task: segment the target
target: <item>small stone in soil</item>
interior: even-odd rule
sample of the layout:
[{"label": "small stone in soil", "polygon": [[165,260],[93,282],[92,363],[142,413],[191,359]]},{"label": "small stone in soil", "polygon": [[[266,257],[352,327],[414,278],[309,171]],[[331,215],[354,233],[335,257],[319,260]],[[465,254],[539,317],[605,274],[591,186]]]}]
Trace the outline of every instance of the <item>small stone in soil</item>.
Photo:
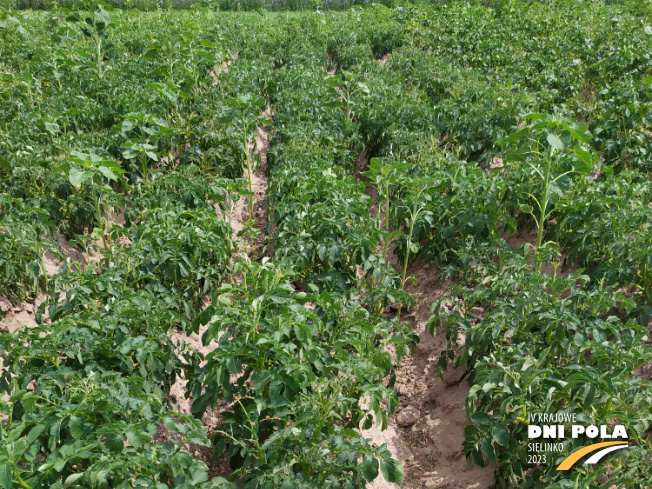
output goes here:
[{"label": "small stone in soil", "polygon": [[454,368],[449,368],[444,372],[443,377],[444,382],[449,386],[457,384],[461,381],[465,373],[465,369],[458,367]]},{"label": "small stone in soil", "polygon": [[408,406],[401,411],[398,415],[397,420],[398,425],[402,427],[409,427],[415,424],[419,420],[420,416],[420,411],[412,406]]}]

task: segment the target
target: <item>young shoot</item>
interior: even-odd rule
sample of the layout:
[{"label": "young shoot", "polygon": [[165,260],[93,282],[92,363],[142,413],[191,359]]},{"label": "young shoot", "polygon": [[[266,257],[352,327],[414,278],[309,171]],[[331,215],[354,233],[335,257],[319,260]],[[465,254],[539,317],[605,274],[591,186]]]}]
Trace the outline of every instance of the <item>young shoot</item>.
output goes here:
[{"label": "young shoot", "polygon": [[[551,204],[555,195],[564,196],[564,185],[560,184],[569,175],[575,173],[589,175],[593,169],[595,157],[581,145],[590,141],[592,137],[585,123],[579,122],[568,123],[553,116],[544,114],[531,114],[525,118],[531,123],[498,143],[505,145],[520,144],[517,148],[508,153],[505,159],[509,161],[519,161],[528,165],[532,170],[539,187],[537,193],[528,193],[534,205],[520,204],[520,210],[532,216],[537,228],[537,237],[536,248],[538,253],[542,247],[553,246],[554,242],[542,243],[545,224],[556,208]],[[537,259],[537,264],[539,271],[543,261]]]},{"label": "young shoot", "polygon": [[[415,226],[425,221],[430,228],[434,225],[434,221],[432,213],[427,207],[432,198],[428,191],[434,186],[434,182],[428,177],[413,177],[404,177],[402,183],[403,188],[406,193],[399,205],[404,228],[408,231],[401,234],[405,239],[405,252],[402,269],[401,280],[401,290],[404,290],[406,282],[409,278],[416,286],[416,279],[414,276],[406,277],[410,254],[411,253],[415,254],[419,252],[420,246],[418,242],[413,240],[415,230]],[[401,314],[401,304],[399,304],[398,313],[399,321]]]},{"label": "young shoot", "polygon": [[104,159],[92,153],[83,153],[72,150],[69,160],[72,164],[67,164],[61,169],[68,172],[68,179],[71,185],[80,192],[86,193],[91,199],[97,225],[97,231],[103,242],[104,248],[108,250],[106,236],[110,223],[110,213],[115,197],[113,189],[108,183],[118,181],[118,176],[125,173],[118,162]]},{"label": "young shoot", "polygon": [[254,221],[253,205],[254,205],[252,180],[255,169],[251,146],[256,134],[256,128],[261,125],[267,125],[271,124],[272,120],[262,115],[252,117],[248,115],[253,109],[257,110],[261,110],[268,104],[264,97],[257,95],[243,95],[245,96],[230,98],[224,104],[231,109],[225,114],[223,118],[225,122],[229,122],[241,129],[241,146],[245,156],[245,163],[247,172],[249,196],[248,201],[249,220]]}]

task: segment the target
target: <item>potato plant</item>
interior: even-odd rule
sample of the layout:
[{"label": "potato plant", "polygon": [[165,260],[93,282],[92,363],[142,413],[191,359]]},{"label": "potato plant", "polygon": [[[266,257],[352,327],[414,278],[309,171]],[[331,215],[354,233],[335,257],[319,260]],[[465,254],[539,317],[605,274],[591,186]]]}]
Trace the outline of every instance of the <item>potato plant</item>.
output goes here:
[{"label": "potato plant", "polygon": [[[297,292],[291,284],[298,276],[286,261],[277,265],[264,258],[262,263],[238,262],[235,271],[244,277],[241,286],[224,285],[215,293],[212,304],[199,316],[195,327],[207,321],[208,327],[202,338],[204,345],[219,337],[219,346],[206,357],[207,362],[192,382],[193,413],[200,416],[208,406],[215,407],[220,399],[235,403],[233,410],[224,414],[225,425],[214,433],[215,448],[218,454],[227,449],[235,476],[244,476],[245,487],[277,487],[284,484],[329,487],[351,484],[358,485],[374,479],[379,465],[388,481],[400,482],[403,478],[401,466],[392,459],[386,447],[372,446],[353,429],[363,424],[369,428],[374,418],[384,425],[398,405],[397,395],[380,381],[394,369],[394,362],[388,353],[382,351],[382,345],[395,345],[401,359],[414,341],[413,335],[395,321],[374,321],[373,315],[362,307],[360,302],[328,292],[319,293],[313,284],[310,293]],[[364,410],[358,402],[364,396],[369,406]],[[364,457],[364,463],[359,467],[357,457]],[[307,303],[314,304],[314,309],[305,307]]]},{"label": "potato plant", "polygon": [[[51,62],[42,73],[53,81],[23,96],[24,105],[34,111],[36,96],[44,103],[33,135],[18,134],[3,147],[2,196],[13,221],[39,215],[30,230],[41,243],[31,259],[34,292],[49,295],[36,313],[37,326],[1,336],[3,365],[0,390],[11,397],[1,407],[7,419],[2,428],[0,487],[235,487],[220,476],[209,481],[205,465],[188,454],[185,444],[208,445],[207,429],[196,419],[177,412],[168,399],[172,384],[181,377],[189,378],[195,416],[226,401],[236,402],[211,438],[217,455],[226,450],[232,465],[231,482],[241,476],[249,487],[307,486],[360,487],[380,476],[401,484],[404,470],[384,446],[374,446],[355,429],[377,422],[384,426],[399,404],[392,387],[396,364],[384,347],[404,357],[417,340],[405,325],[379,315],[384,305],[412,302],[398,287],[398,275],[381,267],[375,254],[380,234],[369,218],[369,200],[351,174],[360,145],[353,115],[341,112],[347,106],[311,57],[326,50],[318,39],[296,59],[296,69],[283,70],[272,89],[267,81],[251,78],[251,63],[233,64],[223,83],[214,86],[212,77],[222,36],[202,23],[204,41],[173,31],[188,24],[179,22],[150,42],[142,31],[142,18],[128,19],[102,2],[86,12],[64,12],[52,20],[48,33],[56,32],[57,53],[39,53]],[[273,89],[284,128],[270,161],[272,214],[279,224],[269,243],[275,250],[274,261],[250,262],[245,258],[231,271],[233,195],[250,196],[255,162],[249,146],[256,127],[271,122],[259,115]],[[100,262],[86,267],[67,261],[54,277],[41,276],[43,250],[57,251],[46,238],[59,230],[84,249],[100,252]],[[221,333],[222,348],[200,369],[200,355],[171,341],[171,332],[191,331],[201,323],[210,324],[204,342]],[[295,150],[314,141],[332,154],[330,170],[303,158],[303,170],[317,179],[311,192],[288,172]],[[314,107],[335,124],[306,131],[304,109],[318,91],[328,96]],[[29,114],[2,112],[14,130],[30,124]],[[17,300],[22,299],[25,276],[9,276]],[[2,45],[22,61],[17,39],[7,37]],[[223,380],[226,371],[247,375],[235,383]],[[239,179],[245,166],[250,191],[243,190]],[[11,84],[2,96],[12,100],[19,95]],[[294,247],[310,235],[318,246]],[[314,23],[294,25],[295,32],[304,34]],[[301,76],[308,74],[320,83],[312,88]],[[297,351],[298,358],[286,358],[287,347]],[[212,295],[212,305],[203,310],[204,300]],[[245,87],[238,84],[241,79],[256,80]],[[358,278],[356,268],[363,267],[366,277]],[[163,426],[169,438],[160,442]],[[80,34],[78,19],[87,22]],[[55,170],[49,179],[42,168]],[[253,37],[246,49],[261,41]],[[17,150],[27,143],[31,152]]]}]

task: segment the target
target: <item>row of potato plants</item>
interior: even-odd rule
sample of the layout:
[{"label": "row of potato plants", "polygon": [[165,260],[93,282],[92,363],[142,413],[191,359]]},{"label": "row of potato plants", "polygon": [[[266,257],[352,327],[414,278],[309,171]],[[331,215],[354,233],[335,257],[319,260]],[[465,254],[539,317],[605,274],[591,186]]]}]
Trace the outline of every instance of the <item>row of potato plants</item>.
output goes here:
[{"label": "row of potato plants", "polygon": [[[47,296],[36,312],[37,326],[0,334],[1,356],[0,392],[10,397],[0,403],[0,487],[48,488],[65,487],[233,487],[224,478],[209,479],[207,467],[188,452],[188,445],[210,446],[205,426],[193,416],[177,412],[169,400],[171,387],[180,376],[189,378],[200,361],[199,354],[171,337],[177,331],[190,331],[191,320],[202,310],[205,297],[231,276],[231,256],[235,247],[227,218],[243,184],[243,163],[250,155],[242,122],[249,125],[251,111],[239,109],[232,80],[218,80],[215,71],[226,55],[219,43],[223,25],[201,27],[188,16],[168,14],[163,24],[158,17],[128,17],[99,2],[86,11],[57,10],[46,14],[2,12],[3,37],[0,43],[4,68],[2,96],[3,142],[0,151],[0,263],[3,272],[0,295],[15,303],[25,298],[34,299],[43,289]],[[98,255],[99,263],[84,265],[65,258],[57,243],[64,236],[89,259]],[[57,257],[62,269],[53,277],[46,274],[46,251]],[[184,33],[194,27],[194,38]]]},{"label": "row of potato plants", "polygon": [[[646,487],[651,472],[648,464],[651,398],[649,378],[642,378],[634,371],[652,360],[648,330],[637,322],[636,302],[618,287],[604,283],[595,284],[579,270],[567,276],[541,273],[531,261],[542,258],[524,248],[516,251],[504,244],[497,252],[494,246],[484,246],[461,283],[449,295],[434,304],[429,328],[432,333],[445,334],[448,344],[439,361],[441,371],[454,365],[468,370],[471,388],[465,407],[471,422],[465,431],[464,450],[469,461],[484,467],[486,458],[495,463],[496,482],[499,486],[551,488],[589,487]],[[555,471],[556,467],[570,451],[601,440],[584,437],[562,440],[563,452],[548,454],[547,465],[528,464],[528,414],[565,413],[588,425],[621,424],[626,427],[630,444],[628,451],[594,468],[578,466],[567,472]],[[554,250],[551,254],[556,273],[560,257]]]},{"label": "row of potato plants", "polygon": [[[343,488],[364,487],[381,473],[387,481],[402,484],[404,476],[401,463],[393,459],[386,445],[377,446],[361,435],[359,428],[368,428],[375,422],[386,428],[388,417],[399,407],[393,387],[396,365],[417,339],[407,326],[381,314],[387,303],[411,301],[397,286],[396,273],[383,266],[375,255],[379,234],[369,223],[370,200],[352,175],[360,149],[357,129],[346,112],[337,88],[342,80],[326,75],[326,53],[323,41],[314,30],[321,17],[316,15],[285,24],[282,45],[267,45],[262,53],[245,53],[237,68],[242,79],[252,79],[247,56],[268,57],[276,62],[272,75],[264,71],[250,86],[269,93],[274,109],[274,135],[268,157],[269,188],[266,196],[269,220],[267,250],[271,256],[256,262],[246,258],[237,262],[234,271],[241,281],[224,285],[213,294],[212,304],[194,321],[196,331],[202,323],[208,326],[201,340],[206,346],[214,339],[219,344],[190,381],[194,415],[200,416],[205,410],[226,404],[230,407],[222,413],[224,423],[213,436],[217,456],[227,451],[233,471],[230,480],[239,479],[245,488],[275,488],[280,487]],[[356,278],[358,266],[366,272],[365,278]],[[395,361],[388,350],[396,351]]]},{"label": "row of potato plants", "polygon": [[[556,113],[572,119],[583,119],[596,134],[591,146],[602,152],[605,162],[615,167],[625,166],[649,169],[649,142],[645,131],[650,123],[649,51],[652,40],[652,27],[648,26],[649,5],[626,1],[615,5],[593,2],[589,4],[569,4],[565,2],[533,3],[527,9],[519,2],[505,2],[504,9],[488,8],[462,1],[430,7],[404,6],[390,10],[381,6],[353,11],[346,16],[348,25],[356,25],[356,29],[344,28],[337,20],[333,30],[332,43],[339,46],[338,55],[349,49],[347,56],[354,67],[367,64],[354,52],[369,49],[377,60],[390,53],[388,69],[409,79],[409,85],[435,104],[430,113],[432,123],[443,135],[460,143],[462,155],[488,163],[499,151],[494,142],[507,136],[519,117],[531,112]],[[391,127],[394,120],[383,106],[397,104],[394,97],[383,97],[376,106],[377,127]]]},{"label": "row of potato plants", "polygon": [[[433,175],[432,194],[443,195],[429,204],[437,225],[416,225],[422,258],[436,261],[440,267],[459,268],[458,245],[468,238],[483,239],[527,225],[544,229],[550,239],[568,241],[576,229],[556,225],[563,219],[587,223],[583,205],[575,197],[583,193],[591,181],[580,176],[592,170],[605,188],[631,186],[628,182],[645,180],[646,141],[634,144],[643,158],[637,163],[611,156],[614,143],[604,139],[610,125],[622,116],[602,109],[600,103],[577,105],[585,96],[582,79],[591,79],[593,97],[611,97],[603,90],[626,84],[637,86],[638,93],[632,97],[638,116],[631,115],[632,109],[618,103],[630,116],[631,127],[619,129],[619,133],[645,134],[649,127],[650,64],[645,55],[652,37],[636,26],[641,15],[622,7],[590,9],[592,42],[603,47],[600,51],[587,53],[565,93],[548,100],[549,86],[529,76],[526,88],[513,83],[543,63],[555,72],[571,64],[573,60],[559,59],[554,50],[529,44],[538,37],[536,31],[529,32],[548,21],[547,10],[510,8],[500,14],[510,20],[503,29],[490,29],[499,15],[493,10],[455,4],[435,9],[416,8],[385,9],[381,7],[350,13],[345,21],[357,29],[345,29],[336,23],[329,36],[330,53],[343,71],[350,71],[372,89],[371,94],[357,93],[360,104],[357,113],[366,144],[372,156],[408,161],[416,173]],[[629,250],[617,245],[622,235],[642,235],[634,266],[645,273],[649,256],[643,223],[649,221],[649,192],[635,183],[636,195],[639,231],[624,220],[622,233],[610,233],[602,225],[600,252],[573,253],[568,261],[578,261],[592,276],[600,274],[601,263],[632,263]],[[478,56],[478,50],[492,52],[492,48],[473,44],[474,30],[461,28],[471,23],[486,26],[488,35],[503,38],[518,36],[510,54],[493,61],[491,66],[475,65],[465,56]],[[546,187],[540,165],[535,169],[522,158],[546,147],[548,131],[565,138],[551,166],[551,184],[547,186],[547,204],[538,206]],[[558,5],[554,15],[563,15],[568,22],[556,28],[546,42],[569,45],[567,56],[578,56],[569,33],[577,29],[586,7],[577,7],[569,13],[566,5]],[[620,49],[606,49],[607,39],[613,40],[623,24],[630,26],[630,36],[620,36]],[[613,53],[625,50],[636,58],[622,68],[623,61]],[[467,131],[492,131],[485,136],[463,136],[458,124]],[[550,113],[543,121],[524,117],[534,113]],[[392,53],[383,67],[373,60]],[[444,114],[448,103],[457,111],[450,118]],[[532,53],[526,60],[516,54],[520,48]],[[543,206],[550,226],[539,222]],[[618,23],[602,21],[616,14],[620,15]],[[533,147],[531,139],[542,139],[543,146]],[[443,76],[451,70],[457,70],[454,79]],[[509,164],[502,161],[508,152],[513,156]],[[459,55],[460,43],[470,48]],[[510,136],[518,124],[519,136]],[[473,162],[458,161],[465,156]],[[570,169],[575,173],[559,176]],[[598,229],[589,231],[597,238]],[[431,84],[441,87],[435,93]],[[436,33],[436,43],[429,34]],[[597,164],[599,152],[602,166]]]},{"label": "row of potato plants", "polygon": [[[364,141],[374,157],[368,176],[378,183],[380,197],[389,202],[387,213],[393,227],[410,237],[396,247],[401,261],[417,255],[424,261],[435,260],[443,274],[462,279],[450,294],[434,304],[429,331],[446,335],[448,344],[439,361],[440,372],[454,365],[468,370],[471,390],[465,406],[469,419],[464,447],[468,462],[484,466],[488,460],[494,463],[498,487],[645,487],[649,479],[650,381],[633,373],[651,360],[647,328],[652,312],[649,277],[652,216],[646,142],[636,138],[625,152],[615,133],[644,134],[648,125],[650,63],[645,54],[650,41],[645,30],[638,27],[607,47],[624,25],[638,25],[641,13],[634,8],[557,6],[551,11],[514,4],[502,11],[456,4],[434,9],[402,7],[391,11],[380,7],[351,12],[346,19],[349,30],[338,25],[330,31],[329,50],[344,76],[373,89],[355,94],[352,102]],[[625,425],[635,449],[599,468],[557,473],[554,462],[591,439],[565,440],[564,451],[546,465],[529,465],[526,450],[528,413],[572,412],[589,424],[621,423]],[[611,100],[613,111],[605,111],[600,103],[582,104],[587,75],[591,72],[591,88],[606,102],[616,87],[637,86],[634,107]],[[502,238],[529,226],[536,232],[533,245],[515,249]],[[566,20],[545,40],[532,30],[548,24],[552,15]],[[569,36],[588,17],[596,31]],[[567,276],[559,273],[562,265],[585,267]],[[600,49],[582,53],[585,43],[595,43]],[[561,57],[565,47],[580,63]],[[623,50],[634,59],[623,64]],[[390,53],[383,66],[376,60]],[[497,29],[497,19],[510,19]],[[553,273],[541,272],[546,262]],[[620,111],[628,112],[624,127]],[[517,53],[531,53],[525,60]]]},{"label": "row of potato plants", "polygon": [[[209,73],[229,58],[222,38],[224,25],[199,25],[188,15],[167,14],[161,25],[156,15],[129,16],[99,2],[89,11],[56,10],[46,13],[1,11],[3,35],[0,44],[3,69],[0,111],[2,138],[0,149],[0,190],[2,194],[2,227],[8,231],[0,236],[2,268],[7,278],[0,287],[0,294],[15,302],[34,293],[39,282],[44,286],[47,278],[42,255],[57,248],[49,237],[59,233],[69,240],[103,227],[111,217],[100,214],[97,203],[103,202],[116,215],[125,209],[119,202],[109,202],[116,192],[124,192],[127,187],[108,178],[111,167],[101,161],[120,160],[129,184],[138,179],[147,179],[150,172],[194,163],[204,171],[232,178],[242,176],[243,152],[239,128],[220,100],[233,94],[231,81],[220,85],[221,90],[210,89],[216,79]],[[192,30],[196,37],[185,34]]]},{"label": "row of potato plants", "polygon": [[[572,100],[553,107],[550,114],[530,113],[548,109],[544,103],[521,106],[513,101],[505,104],[512,112],[494,133],[491,146],[477,162],[460,160],[471,142],[447,140],[454,128],[439,124],[441,133],[433,135],[431,124],[439,119],[440,101],[429,94],[427,87],[414,79],[431,78],[414,66],[408,76],[396,63],[394,50],[386,65],[380,66],[373,58],[399,45],[398,60],[408,52],[422,60],[422,67],[440,59],[423,53],[432,46],[421,46],[412,36],[409,47],[405,37],[411,28],[400,8],[392,11],[380,7],[350,14],[346,21],[361,28],[352,32],[334,27],[329,39],[331,54],[343,71],[354,70],[349,75],[374,88],[370,94],[359,92],[352,103],[358,105],[357,114],[365,141],[373,156],[410,163],[410,170],[427,188],[421,222],[414,222],[418,252],[425,261],[433,260],[450,275],[465,269],[459,247],[467,240],[493,240],[518,228],[533,227],[537,232],[537,246],[552,239],[565,245],[565,264],[580,264],[595,281],[608,276],[611,282],[626,286],[633,282],[641,292],[638,311],[642,324],[650,313],[649,260],[650,193],[645,165],[628,165],[608,157],[608,149],[599,137],[613,118],[594,106],[590,112],[564,110]],[[634,70],[616,72],[611,51],[591,60],[590,73],[604,65],[602,77],[593,83],[615,84],[621,82],[640,83],[642,94],[649,94],[651,68],[641,44]],[[422,27],[438,28],[438,19],[457,13],[461,23],[483,16],[495,16],[491,10],[465,9],[453,6],[435,10],[417,9],[412,18],[419,19]],[[409,190],[395,184],[393,224],[407,232],[410,219],[405,220]],[[511,9],[513,17],[543,22],[547,17],[537,10],[524,12]],[[646,132],[650,121],[644,116],[634,124],[634,132]],[[604,8],[595,22],[615,13],[626,15],[617,8]],[[467,120],[466,128],[488,127],[483,120]],[[509,57],[502,67],[510,75],[516,71]],[[529,99],[540,97],[545,87],[530,87],[537,90]],[[598,32],[595,37],[613,37],[613,27],[606,33]],[[492,86],[494,75],[489,74],[484,83]],[[402,103],[398,105],[389,93],[397,94]],[[496,112],[486,108],[481,111],[489,116]],[[637,42],[646,41],[636,32],[634,36]],[[637,16],[630,14],[629,23],[635,23]],[[587,193],[591,193],[591,206],[587,206]],[[643,107],[649,106],[649,99],[639,104]],[[568,14],[563,5],[558,14]],[[477,94],[479,104],[485,98]],[[399,245],[399,255],[406,253]],[[518,97],[523,92],[513,90]]]},{"label": "row of potato plants", "polygon": [[[357,5],[366,5],[366,0],[234,0],[125,0],[108,0],[107,3],[115,8],[144,11],[169,10],[184,10],[188,9],[204,11],[209,10],[246,12],[251,11],[303,11],[326,10],[346,10]],[[4,0],[14,4],[19,9],[54,9],[62,4],[69,6],[75,3],[71,0]],[[383,0],[378,2],[391,7],[396,4],[396,0]],[[87,0],[78,0],[77,7],[82,8],[87,5]]]},{"label": "row of potato plants", "polygon": [[[88,11],[54,10],[47,13],[1,11],[3,35],[0,44],[4,69],[0,108],[2,139],[0,146],[0,177],[1,207],[0,260],[3,276],[0,295],[13,302],[38,294],[39,286],[47,286],[48,277],[44,261],[45,251],[58,255],[57,236],[61,235],[83,250],[90,251],[94,239],[105,233],[112,218],[123,213],[128,223],[131,212],[117,194],[131,191],[130,186],[156,172],[196,164],[202,172],[233,179],[246,175],[244,132],[249,140],[257,108],[237,108],[238,80],[220,71],[232,57],[231,47],[247,44],[240,25],[231,25],[231,18],[223,18],[221,24],[208,16],[200,26],[190,14],[175,12],[129,15],[99,2]],[[185,189],[182,199],[196,199],[191,190]],[[112,179],[111,172],[124,172],[125,179]],[[257,16],[251,26],[258,28],[261,24]],[[92,62],[100,55],[100,68]]]},{"label": "row of potato plants", "polygon": [[[646,147],[637,135],[645,132],[649,87],[646,81],[645,30],[633,27],[641,13],[631,6],[591,10],[601,47],[592,67],[614,91],[600,95],[610,106],[576,110],[555,79],[569,63],[576,68],[563,76],[581,81],[594,49],[576,64],[571,50],[552,50],[577,25],[580,14],[559,4],[557,14],[574,20],[555,33],[549,49],[527,44],[549,13],[515,4],[502,11],[458,5],[385,10],[377,6],[342,16],[314,14],[268,23],[263,15],[196,21],[188,15],[166,12],[130,17],[101,3],[88,12],[55,11],[46,17],[2,11],[2,59],[8,68],[3,86],[2,209],[1,245],[10,279],[2,282],[3,294],[16,301],[46,285],[51,293],[47,308],[54,325],[23,334],[40,349],[34,359],[28,342],[2,335],[26,396],[11,410],[12,447],[2,468],[5,485],[26,482],[47,451],[51,484],[108,485],[144,466],[142,475],[159,474],[158,484],[202,484],[204,468],[173,443],[151,445],[175,460],[158,470],[159,452],[145,464],[146,441],[161,420],[205,444],[202,427],[167,410],[164,393],[185,364],[197,415],[228,402],[224,425],[213,435],[217,453],[227,450],[235,473],[248,487],[352,487],[373,480],[381,469],[386,479],[401,482],[403,472],[384,447],[373,447],[354,428],[381,422],[397,407],[392,388],[395,364],[383,347],[396,348],[400,358],[416,338],[397,321],[381,314],[387,303],[410,303],[402,292],[409,258],[434,259],[448,275],[462,274],[467,287],[449,299],[459,313],[431,321],[443,326],[452,340],[440,367],[453,360],[471,369],[470,381],[494,374],[504,385],[475,390],[467,408],[473,422],[465,448],[469,461],[498,460],[498,481],[524,487],[535,482],[568,485],[571,475],[528,471],[520,451],[522,435],[511,452],[504,435],[520,427],[511,418],[514,387],[498,374],[492,355],[510,368],[522,361],[538,382],[551,382],[585,350],[595,354],[595,372],[611,374],[577,402],[577,390],[551,398],[550,408],[569,406],[597,421],[614,413],[611,402],[649,410],[647,397],[635,395],[639,380],[627,381],[629,372],[648,358],[643,329],[649,309],[649,185],[645,177]],[[230,209],[233,183],[196,184],[197,170],[235,178],[254,163],[247,149],[253,124],[266,100],[245,93],[260,93],[273,101],[277,131],[269,158],[269,260],[236,262],[237,282],[218,286],[228,269],[228,256],[206,245],[212,241],[228,252],[234,247],[227,224],[216,218],[207,200]],[[45,273],[44,252],[57,248],[42,238],[56,229],[81,243],[103,240],[102,274],[67,269],[54,279]],[[203,342],[217,339],[220,345],[202,368],[199,357],[186,352],[183,364],[164,333],[193,319],[192,330],[209,323]],[[556,251],[544,241],[559,240],[570,258],[587,267],[588,281],[578,275],[575,286],[539,273],[540,265]],[[87,441],[108,422],[100,418],[118,398],[123,413],[143,408],[137,426],[121,424],[76,458],[76,440]],[[351,174],[364,147],[374,158],[367,174],[378,186],[385,220],[369,218],[370,200]],[[538,99],[507,82],[520,74],[521,48],[551,73],[528,87]],[[537,253],[529,258],[498,239],[519,225],[537,225]],[[549,318],[552,302],[574,328],[572,340],[557,324],[540,335],[540,321]],[[71,421],[81,394],[100,393],[98,404],[86,405],[93,419]],[[625,484],[646,472],[630,459],[609,476]],[[217,42],[238,51],[239,61],[217,78],[208,73],[227,58]],[[625,92],[614,93],[628,83],[637,89],[625,122],[615,125]],[[520,297],[524,290],[542,302],[531,323],[506,318],[532,314]],[[544,358],[552,358],[546,370],[526,360],[532,335]],[[387,243],[394,238],[403,267],[400,275],[387,266]],[[626,410],[636,442],[644,448],[645,421]],[[584,175],[597,164],[597,150],[609,157],[599,184]],[[439,58],[452,65],[454,73],[432,89],[427,84],[441,69]],[[608,343],[617,338],[632,346],[632,355],[615,354]],[[526,389],[519,406],[541,406],[536,391]],[[507,282],[516,291],[511,303],[491,286]],[[126,228],[111,226],[111,209],[124,209]],[[466,352],[456,357],[455,334],[465,327]],[[626,46],[608,50],[609,42],[631,27]],[[477,41],[466,23],[481,25],[490,43]],[[493,54],[504,39],[515,39],[513,53]],[[121,435],[124,463],[109,467]],[[326,75],[327,50],[340,69],[337,76]],[[511,136],[526,112],[556,112],[557,116],[532,116]],[[634,298],[615,296],[618,286],[634,284]],[[481,322],[467,317],[474,305],[489,311]],[[74,379],[77,398],[61,397],[68,379]],[[162,409],[146,410],[146,395],[157,397]],[[601,475],[580,473],[572,483],[589,483]],[[214,295],[209,309],[198,315],[205,293]],[[125,189],[137,201],[130,207],[119,201]],[[508,170],[485,169],[495,156]],[[517,27],[492,30],[498,17]],[[392,53],[384,69],[374,59]],[[633,58],[619,72],[623,51]],[[619,22],[597,22],[616,12]],[[577,304],[604,304],[587,312]],[[33,400],[34,381],[45,388]],[[531,37],[515,37],[522,27]],[[511,282],[516,269],[525,277]],[[73,366],[62,373],[56,363]]]}]

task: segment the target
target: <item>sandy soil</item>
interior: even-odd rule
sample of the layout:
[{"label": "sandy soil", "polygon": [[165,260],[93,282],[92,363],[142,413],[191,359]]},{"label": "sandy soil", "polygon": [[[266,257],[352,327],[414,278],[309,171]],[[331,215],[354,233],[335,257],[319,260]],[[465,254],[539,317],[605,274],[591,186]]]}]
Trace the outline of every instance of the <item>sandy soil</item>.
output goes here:
[{"label": "sandy soil", "polygon": [[[39,305],[45,301],[47,297],[45,293],[41,292],[37,297],[28,299],[20,302],[12,306],[10,302],[5,298],[0,298],[0,308],[5,315],[0,321],[0,333],[12,333],[22,327],[32,327],[37,326],[35,317],[35,313]],[[71,263],[77,262],[83,267],[90,263],[95,263],[99,262],[99,255],[93,252],[88,255],[76,249],[71,247],[65,237],[58,234],[54,238],[58,244],[63,257],[63,261],[70,259]],[[54,276],[59,270],[62,264],[55,256],[48,252],[45,255],[45,266],[48,277]],[[43,316],[45,322],[47,322],[47,310]]]},{"label": "sandy soil", "polygon": [[646,378],[652,378],[652,363],[649,363],[633,371],[633,375],[637,375]]},{"label": "sandy soil", "polygon": [[[362,432],[377,443],[386,443],[392,455],[403,463],[405,471],[405,488],[487,489],[493,481],[493,466],[482,468],[474,466],[468,469],[462,447],[467,420],[463,408],[470,387],[463,379],[464,372],[460,369],[449,370],[443,380],[436,375],[436,367],[439,356],[446,346],[445,337],[433,337],[426,332],[425,325],[431,314],[430,305],[445,295],[452,282],[441,283],[437,278],[438,272],[432,262],[423,266],[418,259],[408,267],[408,274],[414,274],[417,279],[417,286],[408,283],[406,290],[415,296],[417,306],[403,314],[403,320],[413,325],[421,340],[414,354],[403,360],[397,371],[397,382],[395,388],[400,400],[400,410],[390,419],[388,429],[383,432],[377,426]],[[379,477],[370,487],[374,489],[398,488]]]},{"label": "sandy soil", "polygon": [[[268,186],[268,181],[266,176],[267,162],[267,153],[270,148],[272,125],[257,128],[257,134],[254,145],[251,149],[258,158],[259,163],[252,176],[252,190],[254,194],[254,217],[258,223],[254,226],[258,233],[254,239],[255,245],[254,256],[258,251],[259,246],[262,242],[263,233],[267,226],[267,212],[264,205],[264,200]],[[244,228],[244,224],[249,218],[247,197],[241,197],[234,206],[231,225],[232,226],[234,242],[238,243],[239,251],[246,251],[251,257],[252,251],[249,240],[245,237],[238,237],[237,234]],[[275,112],[269,105],[261,115],[271,119]],[[240,256],[238,252],[234,258]],[[248,177],[245,172],[244,178]]]},{"label": "sandy soil", "polygon": [[[512,247],[517,249],[520,248],[527,243],[534,249],[537,241],[537,236],[538,232],[535,228],[512,235],[503,234],[502,238],[506,240]],[[577,265],[562,268],[561,264],[563,264],[566,258],[566,254],[562,252],[560,259],[560,264],[557,269],[557,277],[565,277],[569,275],[577,269]],[[555,270],[554,264],[544,264],[541,268],[541,272],[551,276],[554,274]],[[527,263],[533,263],[532,260]]]},{"label": "sandy soil", "polygon": [[[0,298],[0,306],[3,316],[0,320],[0,334],[13,333],[21,328],[29,328],[38,326],[35,315],[37,309],[47,298],[46,294],[41,292],[37,297],[28,299],[13,305],[5,298]],[[59,262],[52,254],[46,253],[44,263],[49,278],[57,273],[59,269]],[[1,401],[9,401],[9,395],[3,394],[0,398]],[[43,316],[43,321],[48,323],[47,310]],[[4,416],[0,416],[0,422],[5,422]],[[0,371],[3,366],[1,356],[0,358]]]},{"label": "sandy soil", "polygon": [[[202,346],[201,337],[205,332],[208,326],[200,327],[199,334],[193,333],[188,335],[180,331],[172,333],[172,341],[184,350],[193,349],[204,355],[205,355],[216,349],[218,345],[217,340],[214,340],[206,346]],[[208,467],[209,477],[215,477],[224,474],[223,462],[215,459],[212,447],[206,447],[195,445],[191,445],[185,448],[188,452],[192,453],[194,457],[204,462]],[[186,399],[186,380],[180,377],[171,388],[170,397],[170,402],[177,406],[175,411],[186,414],[191,413],[192,397]],[[202,418],[202,422],[207,428],[209,436],[219,426],[220,422],[219,414],[208,408]],[[167,431],[164,426],[160,426],[158,435],[163,441],[171,436]],[[205,305],[208,306],[208,300]],[[203,361],[202,365],[207,362]]]},{"label": "sandy soil", "polygon": [[[414,326],[414,332],[419,335],[420,342],[415,353],[402,361],[397,373],[396,391],[400,400],[401,408],[390,420],[388,429],[383,432],[377,427],[362,432],[377,443],[386,443],[392,454],[404,464],[405,476],[404,488],[415,489],[487,489],[493,482],[493,463],[482,469],[474,465],[468,469],[462,446],[467,419],[463,408],[469,389],[464,370],[458,368],[447,371],[442,380],[435,372],[440,353],[446,348],[445,336],[432,336],[424,329],[431,312],[431,305],[447,294],[452,282],[439,282],[437,269],[432,262],[423,266],[418,258],[408,266],[408,276],[413,273],[417,279],[417,286],[408,281],[406,290],[415,296],[416,306],[403,316],[403,320]],[[506,237],[507,241],[516,248],[536,242],[536,230]],[[396,484],[389,484],[380,477],[370,487],[374,489],[398,488]],[[393,252],[395,246],[389,245],[389,259],[396,270],[400,272],[401,266]],[[377,212],[376,191],[368,186],[367,193],[373,198],[372,213]],[[553,266],[549,265],[543,268],[544,273],[553,274]],[[558,274],[565,276],[574,269],[558,270]],[[362,159],[359,166],[363,170],[367,163]]]}]

